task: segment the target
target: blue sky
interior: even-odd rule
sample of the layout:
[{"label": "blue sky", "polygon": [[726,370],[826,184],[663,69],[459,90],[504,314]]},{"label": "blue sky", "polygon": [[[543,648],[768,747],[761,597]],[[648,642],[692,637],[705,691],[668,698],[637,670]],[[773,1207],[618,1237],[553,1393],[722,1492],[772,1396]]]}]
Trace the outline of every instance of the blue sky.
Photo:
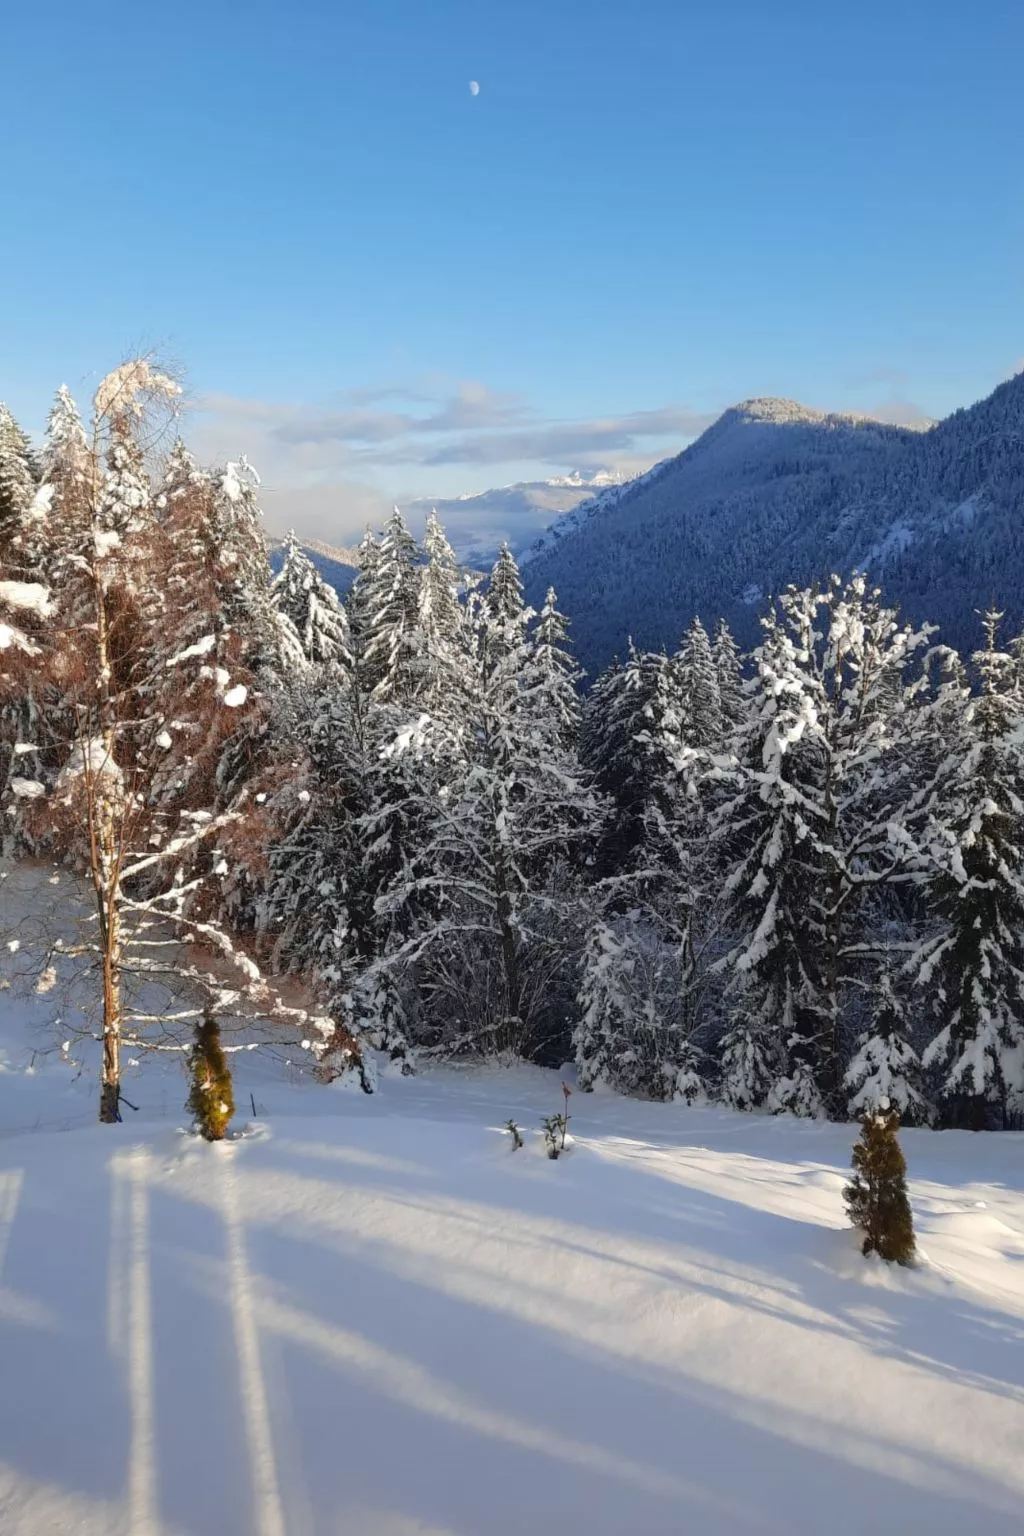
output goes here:
[{"label": "blue sky", "polygon": [[1024,4],[1019,0],[866,0],[844,7],[811,0],[330,0],[177,0],[171,8],[112,0],[99,10],[54,0],[5,7],[0,62],[0,121],[6,150],[0,259],[0,395],[35,430],[59,381],[86,400],[97,377],[130,350],[153,346],[185,366],[196,410],[187,432],[207,456],[247,452],[264,474],[273,517],[340,541],[386,500],[416,493],[448,494],[577,468],[634,470],[679,447],[727,404],[760,393],[905,418],[943,414],[990,391],[1024,356]]}]

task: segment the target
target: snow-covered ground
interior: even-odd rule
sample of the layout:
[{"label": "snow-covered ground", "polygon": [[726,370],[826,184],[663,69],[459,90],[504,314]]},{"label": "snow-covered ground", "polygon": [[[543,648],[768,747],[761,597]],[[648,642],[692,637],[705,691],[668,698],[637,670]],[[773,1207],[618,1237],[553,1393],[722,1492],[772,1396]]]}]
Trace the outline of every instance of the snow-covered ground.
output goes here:
[{"label": "snow-covered ground", "polygon": [[[840,1199],[852,1136],[850,1128],[573,1094],[572,1149],[556,1163],[544,1157],[538,1121],[561,1106],[558,1074],[523,1068],[433,1071],[413,1080],[384,1076],[376,1097],[318,1086],[281,1056],[237,1055],[239,1127],[258,1109],[250,1134],[213,1148],[182,1134],[185,1084],[177,1057],[152,1060],[125,1088],[138,1109],[122,1127],[95,1126],[95,1078],[40,1048],[54,1001],[11,987],[0,999],[0,1533],[12,1536],[522,1536],[547,1529],[571,1536],[875,1533],[1019,1532],[1024,1502],[1024,1137],[904,1132],[923,1266],[910,1273],[860,1259]],[[500,1127],[513,1114],[528,1141],[517,1153]]]}]

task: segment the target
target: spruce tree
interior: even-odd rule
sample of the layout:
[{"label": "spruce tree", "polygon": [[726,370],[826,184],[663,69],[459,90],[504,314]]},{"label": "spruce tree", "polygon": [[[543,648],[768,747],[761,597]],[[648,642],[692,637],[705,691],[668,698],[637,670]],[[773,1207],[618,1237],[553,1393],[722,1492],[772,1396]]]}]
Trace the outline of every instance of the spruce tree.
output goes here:
[{"label": "spruce tree", "polygon": [[363,689],[367,694],[365,653],[370,640],[370,600],[374,588],[379,545],[369,525],[365,530],[358,548],[356,574],[345,600],[351,645],[356,671]]},{"label": "spruce tree", "polygon": [[891,968],[886,964],[881,969],[870,992],[871,1024],[861,1035],[856,1052],[847,1069],[844,1082],[848,1095],[847,1106],[849,1114],[856,1119],[890,1105],[897,1110],[903,1123],[914,1124],[928,1123],[929,1109],[922,1091],[922,1063],[910,1040],[905,1001]]},{"label": "spruce tree", "polygon": [[940,1071],[940,1123],[974,1129],[1008,1122],[1011,1101],[1024,1090],[1024,745],[1012,658],[997,647],[999,613],[985,615],[986,648],[974,657],[981,681],[980,694],[964,701],[959,750],[951,750],[933,783],[919,848],[939,926],[921,945],[915,959],[922,994],[933,999],[940,1029],[924,1054],[924,1065]]},{"label": "spruce tree", "polygon": [[906,1164],[898,1139],[899,1115],[884,1109],[865,1116],[852,1157],[854,1176],[842,1194],[853,1224],[863,1232],[862,1251],[865,1255],[875,1252],[884,1260],[906,1266],[914,1262],[915,1248],[912,1218],[906,1184]]},{"label": "spruce tree", "polygon": [[308,665],[297,630],[289,617],[274,605],[271,587],[273,581],[258,498],[260,477],[244,456],[214,472],[207,535],[217,583],[220,628],[230,631],[237,639],[244,663],[272,689],[302,676]]},{"label": "spruce tree", "polygon": [[58,483],[63,491],[70,484],[82,484],[89,472],[90,450],[89,441],[77,406],[66,385],[61,385],[57,391],[47,420],[46,441],[42,456],[43,473],[47,481]]},{"label": "spruce tree", "polygon": [[367,817],[366,835],[378,858],[386,834],[400,856],[374,904],[379,923],[387,930],[385,961],[416,1010],[416,1040],[435,1049],[469,1049],[536,1054],[561,1029],[571,1003],[581,923],[580,848],[593,838],[600,810],[575,753],[557,747],[553,734],[539,729],[532,707],[533,652],[517,566],[507,548],[499,554],[487,592],[471,594],[468,620],[473,636],[463,702],[465,752],[460,756],[435,750],[433,720],[417,716],[382,755],[403,792],[392,797],[386,813]]},{"label": "spruce tree", "polygon": [[17,424],[7,406],[0,401],[0,562],[7,572],[31,578],[32,564],[21,547],[36,496],[39,473],[37,464],[26,435]]},{"label": "spruce tree", "polygon": [[288,619],[298,635],[306,661],[312,666],[334,671],[349,669],[352,664],[347,615],[332,586],[323,579],[296,539],[294,532],[289,532],[285,541],[283,566],[271,583],[271,596],[276,609]]},{"label": "spruce tree", "polygon": [[723,618],[717,627],[713,647],[713,656],[724,732],[728,734],[743,723],[747,709],[740,653],[730,629]]},{"label": "spruce tree", "polygon": [[625,664],[616,663],[600,675],[584,704],[582,738],[583,759],[598,788],[611,804],[601,855],[602,874],[633,867],[647,836],[649,813],[668,783],[672,762],[680,744],[680,714],[674,676],[667,656],[640,652],[630,643]]},{"label": "spruce tree", "polygon": [[736,942],[719,963],[727,978],[726,994],[733,1018],[721,1046],[729,1052],[724,1090],[734,1103],[745,1091],[744,1072],[766,1062],[776,1074],[767,1098],[769,1108],[804,1115],[820,1115],[830,1023],[822,994],[820,957],[824,927],[822,907],[824,862],[816,844],[821,832],[819,795],[823,760],[811,687],[801,660],[809,651],[814,608],[810,594],[789,592],[763,621],[766,638],[756,654],[756,684],[750,718],[739,741],[735,793],[717,807],[711,833],[725,878],[725,894]]},{"label": "spruce tree", "polygon": [[209,1007],[197,1023],[189,1063],[191,1085],[186,1107],[192,1115],[196,1131],[207,1141],[224,1140],[228,1125],[235,1111],[231,1074],[221,1042],[219,1022]]},{"label": "spruce tree", "polygon": [[694,748],[711,750],[720,748],[723,736],[723,710],[719,677],[708,636],[699,618],[694,618],[673,661],[673,667],[681,705],[681,735],[686,744]]},{"label": "spruce tree", "polygon": [[422,674],[419,626],[419,576],[416,545],[397,506],[386,522],[369,569],[361,573],[360,603],[366,608],[359,621],[361,684],[373,703],[405,705],[416,696]]},{"label": "spruce tree", "polygon": [[431,511],[426,522],[423,544],[426,559],[420,577],[418,601],[418,621],[424,656],[424,682],[420,692],[424,702],[436,707],[440,697],[452,683],[465,662],[467,640],[465,613],[460,597],[460,571],[453,551],[435,511]]},{"label": "spruce tree", "polygon": [[531,706],[543,730],[551,730],[555,741],[562,749],[577,749],[580,741],[581,718],[580,687],[583,675],[572,655],[568,633],[568,619],[558,611],[556,592],[550,587],[533,629],[533,651],[530,682]]}]

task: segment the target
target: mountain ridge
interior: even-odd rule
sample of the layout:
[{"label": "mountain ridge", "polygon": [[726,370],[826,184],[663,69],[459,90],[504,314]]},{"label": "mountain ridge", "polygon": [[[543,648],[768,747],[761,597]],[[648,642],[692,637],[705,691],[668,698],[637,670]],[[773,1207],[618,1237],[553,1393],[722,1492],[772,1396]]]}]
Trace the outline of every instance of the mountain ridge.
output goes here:
[{"label": "mountain ridge", "polygon": [[950,643],[973,647],[979,638],[975,610],[995,597],[1015,625],[1024,617],[1024,373],[1004,382],[986,398],[934,424],[895,425],[854,413],[822,411],[776,397],[756,397],[731,407],[694,442],[632,481],[587,499],[556,521],[522,556],[528,597],[535,605],[552,584],[572,624],[581,660],[591,673],[622,652],[630,637],[646,648],[673,647],[695,611],[708,623],[725,616],[746,645],[756,641],[763,602],[787,583],[816,580],[834,570],[866,569],[912,618],[938,622]]}]

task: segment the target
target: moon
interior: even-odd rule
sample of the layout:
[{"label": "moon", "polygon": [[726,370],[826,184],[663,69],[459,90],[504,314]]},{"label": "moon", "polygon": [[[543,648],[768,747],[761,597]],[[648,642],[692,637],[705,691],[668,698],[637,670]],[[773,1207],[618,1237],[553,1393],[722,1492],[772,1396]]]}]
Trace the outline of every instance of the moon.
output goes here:
[{"label": "moon", "polygon": [[479,82],[475,80],[471,80],[469,83],[469,90],[471,95],[475,97],[480,94],[480,86]]}]

